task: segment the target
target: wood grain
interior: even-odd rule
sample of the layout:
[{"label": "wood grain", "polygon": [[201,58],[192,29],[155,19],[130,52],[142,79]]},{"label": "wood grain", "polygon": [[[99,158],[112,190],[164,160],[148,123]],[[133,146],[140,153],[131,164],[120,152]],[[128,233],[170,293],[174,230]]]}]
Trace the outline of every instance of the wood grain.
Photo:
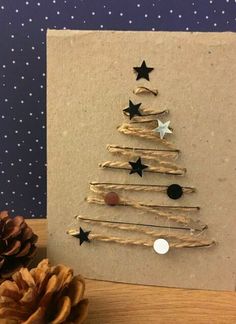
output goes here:
[{"label": "wood grain", "polygon": [[[232,292],[222,292],[166,288],[114,283],[91,280],[87,280],[86,296],[90,299],[90,306],[89,317],[86,324],[114,324],[118,323],[127,324],[151,323],[160,324],[182,324],[186,323],[197,324],[223,324],[236,324],[236,293]],[[45,254],[46,240],[47,242],[46,220],[27,220],[29,224],[39,236],[39,245],[41,252],[41,258]]]}]

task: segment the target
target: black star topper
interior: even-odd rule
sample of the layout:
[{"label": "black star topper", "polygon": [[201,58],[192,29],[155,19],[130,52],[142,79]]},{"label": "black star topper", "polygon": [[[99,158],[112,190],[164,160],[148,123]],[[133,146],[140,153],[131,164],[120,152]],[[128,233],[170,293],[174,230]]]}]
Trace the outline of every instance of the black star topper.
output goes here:
[{"label": "black star topper", "polygon": [[75,237],[80,239],[80,245],[84,244],[82,243],[85,242],[90,242],[89,238],[88,237],[91,231],[89,231],[85,232],[80,226],[80,233],[73,236],[75,236]]},{"label": "black star topper", "polygon": [[129,100],[129,107],[128,107],[122,110],[125,112],[129,114],[130,121],[134,116],[142,116],[139,110],[141,103],[137,104],[133,104],[131,100]]},{"label": "black star topper", "polygon": [[136,80],[138,80],[142,78],[143,78],[149,81],[149,73],[155,68],[150,68],[146,66],[146,64],[145,60],[144,60],[141,65],[140,67],[134,67],[133,69],[137,72],[137,76]]},{"label": "black star topper", "polygon": [[132,168],[130,172],[130,174],[137,173],[138,173],[140,177],[142,177],[142,173],[144,169],[148,168],[148,166],[147,166],[143,164],[142,165],[141,158],[139,157],[136,162],[129,162],[129,164],[130,164]]}]

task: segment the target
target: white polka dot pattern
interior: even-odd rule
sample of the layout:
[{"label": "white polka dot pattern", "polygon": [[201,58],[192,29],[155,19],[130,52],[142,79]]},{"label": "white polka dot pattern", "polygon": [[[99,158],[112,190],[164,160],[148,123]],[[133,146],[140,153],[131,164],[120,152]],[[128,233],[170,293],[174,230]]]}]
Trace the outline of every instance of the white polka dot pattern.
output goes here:
[{"label": "white polka dot pattern", "polygon": [[1,103],[0,122],[0,209],[7,209],[13,214],[20,214],[27,217],[45,217],[46,213],[46,118],[45,114],[46,98],[46,63],[46,28],[65,29],[141,30],[149,30],[212,31],[236,31],[236,0],[176,1],[157,0],[153,1],[139,0],[109,0],[92,1],[86,0],[40,0],[18,1],[0,0],[0,28],[1,32],[0,45],[1,50],[0,59],[0,99]]}]

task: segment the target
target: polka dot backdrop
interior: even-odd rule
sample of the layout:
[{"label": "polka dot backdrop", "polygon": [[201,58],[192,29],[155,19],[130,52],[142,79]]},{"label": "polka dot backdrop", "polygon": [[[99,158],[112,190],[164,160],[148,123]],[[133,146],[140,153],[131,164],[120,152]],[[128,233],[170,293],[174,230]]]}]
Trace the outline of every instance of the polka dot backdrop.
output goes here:
[{"label": "polka dot backdrop", "polygon": [[46,32],[47,28],[58,29],[148,30],[209,31],[236,31],[236,0],[184,0],[180,1],[172,0],[149,1],[145,0],[92,0],[31,0],[27,1],[19,0],[0,0],[0,28],[1,32],[0,45],[0,99],[1,103],[0,124],[0,208],[9,210],[13,214],[20,214],[26,217],[45,217],[46,213]]}]

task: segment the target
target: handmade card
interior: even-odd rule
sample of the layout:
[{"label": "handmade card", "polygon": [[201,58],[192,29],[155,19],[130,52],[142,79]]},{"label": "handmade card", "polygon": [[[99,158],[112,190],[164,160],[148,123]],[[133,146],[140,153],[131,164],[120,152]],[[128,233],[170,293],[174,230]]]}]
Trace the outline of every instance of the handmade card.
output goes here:
[{"label": "handmade card", "polygon": [[236,153],[235,149],[236,99],[236,35],[231,33],[135,32],[89,31],[49,31],[47,55],[48,73],[48,119],[48,219],[49,229],[48,252],[51,261],[67,263],[89,278],[131,283],[205,289],[234,290],[236,282],[235,274],[236,264],[235,250],[236,242],[235,228],[236,224]]}]

